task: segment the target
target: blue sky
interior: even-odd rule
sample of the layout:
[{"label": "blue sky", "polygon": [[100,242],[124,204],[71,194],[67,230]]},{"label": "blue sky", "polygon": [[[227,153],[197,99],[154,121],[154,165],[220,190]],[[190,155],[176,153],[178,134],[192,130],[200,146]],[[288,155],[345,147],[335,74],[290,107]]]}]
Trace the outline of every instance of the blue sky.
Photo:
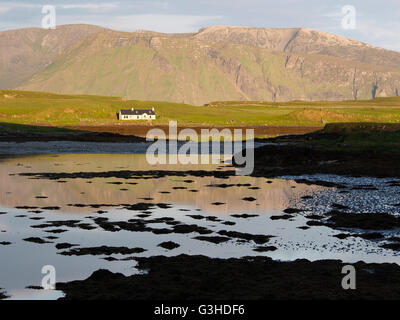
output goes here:
[{"label": "blue sky", "polygon": [[[400,0],[346,0],[342,1],[330,0],[214,0],[103,0],[94,1],[86,0],[62,0],[54,1],[22,0],[8,1],[0,0],[0,31],[28,27],[40,27],[43,16],[41,12],[43,5],[55,5],[57,16],[56,25],[82,23],[93,24],[124,31],[134,31],[138,29],[152,30],[162,32],[193,32],[202,27],[214,25],[236,25],[256,27],[305,27],[337,34],[385,48],[400,51]],[[352,5],[356,10],[356,28],[350,30],[342,29],[342,7],[346,5]]]}]

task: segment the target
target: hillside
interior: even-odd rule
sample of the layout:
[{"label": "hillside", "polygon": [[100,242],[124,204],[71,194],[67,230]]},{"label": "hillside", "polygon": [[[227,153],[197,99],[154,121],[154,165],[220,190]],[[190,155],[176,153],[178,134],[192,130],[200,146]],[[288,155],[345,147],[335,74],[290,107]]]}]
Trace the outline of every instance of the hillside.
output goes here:
[{"label": "hillside", "polygon": [[[50,54],[45,53],[43,41],[36,40],[31,63],[27,57],[23,63],[33,68],[21,67],[18,75],[10,78],[2,76],[11,73],[12,67],[0,69],[0,87],[59,93],[120,96],[128,99],[166,101],[199,105],[218,100],[252,101],[257,100],[278,102],[296,100],[316,101],[321,100],[360,100],[378,97],[397,96],[400,88],[400,53],[373,47],[367,44],[334,35],[308,29],[265,29],[219,26],[202,29],[197,33],[183,34],[166,34],[143,31],[129,33],[109,30],[88,26],[63,26],[54,31],[41,30],[57,44]],[[24,35],[33,31],[28,29],[15,31],[21,33],[13,37],[23,48],[30,37]],[[73,27],[80,31],[73,37],[63,37]],[[14,52],[7,55],[9,61],[15,61]],[[44,35],[36,35],[40,31],[36,30],[34,39],[43,39]],[[0,32],[1,40],[5,32]]]},{"label": "hillside", "polygon": [[70,25],[68,26],[61,26],[55,30],[46,30],[38,28],[30,28],[17,30],[13,30],[0,32],[0,88],[11,88],[30,78],[31,76],[47,67],[64,52],[70,46],[78,41],[105,29],[99,27],[87,25]]}]

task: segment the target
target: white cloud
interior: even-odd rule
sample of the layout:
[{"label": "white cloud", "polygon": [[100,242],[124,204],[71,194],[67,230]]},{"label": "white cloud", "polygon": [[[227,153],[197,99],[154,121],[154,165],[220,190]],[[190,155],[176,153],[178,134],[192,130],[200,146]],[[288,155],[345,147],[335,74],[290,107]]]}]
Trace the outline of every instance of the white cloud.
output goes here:
[{"label": "white cloud", "polygon": [[87,3],[83,3],[81,4],[73,4],[59,5],[54,5],[63,9],[79,9],[96,10],[113,9],[118,8],[118,3],[105,3],[95,4]]},{"label": "white cloud", "polygon": [[[52,5],[57,8],[68,9],[86,9],[90,10],[101,9],[109,9],[118,8],[118,3],[114,2],[109,3],[102,3],[96,4],[90,3],[68,4],[62,4],[52,3]],[[21,9],[38,8],[42,8],[46,3],[40,4],[27,3],[19,2],[4,2],[0,7],[0,13],[14,9]]]}]

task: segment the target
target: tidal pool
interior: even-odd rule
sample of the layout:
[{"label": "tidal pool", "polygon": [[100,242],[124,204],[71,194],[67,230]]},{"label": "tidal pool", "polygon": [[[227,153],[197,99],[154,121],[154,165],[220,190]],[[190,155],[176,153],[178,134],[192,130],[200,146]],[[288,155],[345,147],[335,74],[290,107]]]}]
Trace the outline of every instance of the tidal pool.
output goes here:
[{"label": "tidal pool", "polygon": [[[286,177],[271,179],[232,175],[224,176],[223,172],[234,170],[228,165],[176,165],[150,166],[143,154],[61,154],[57,155],[26,155],[0,159],[0,286],[14,299],[55,299],[62,296],[62,292],[56,291],[26,289],[27,286],[40,286],[43,276],[41,272],[43,265],[55,266],[57,283],[86,278],[94,271],[103,268],[128,275],[138,272],[135,268],[135,261],[129,258],[139,256],[197,254],[221,258],[263,255],[279,260],[307,259],[312,261],[324,259],[338,259],[347,262],[391,262],[400,264],[399,252],[379,247],[389,238],[400,235],[399,229],[379,231],[384,238],[370,240],[353,236],[341,239],[334,236],[344,232],[362,233],[366,230],[338,230],[325,225],[309,225],[309,215],[323,215],[339,204],[346,207],[348,212],[382,212],[397,216],[400,212],[399,202],[400,182],[392,179],[354,178],[326,175]],[[101,254],[61,255],[75,249],[90,248],[102,246],[112,247],[140,248],[146,251],[133,254]],[[250,235],[271,236],[269,240],[259,244]],[[180,246],[170,250],[159,246],[162,242],[172,242]],[[319,180],[343,185],[329,187],[311,183]],[[55,245],[72,244],[71,248],[57,249]],[[270,247],[265,252],[253,251],[260,247]],[[288,216],[288,208],[300,209]],[[44,244],[23,239],[41,239]],[[159,173],[168,169],[169,175]]]}]

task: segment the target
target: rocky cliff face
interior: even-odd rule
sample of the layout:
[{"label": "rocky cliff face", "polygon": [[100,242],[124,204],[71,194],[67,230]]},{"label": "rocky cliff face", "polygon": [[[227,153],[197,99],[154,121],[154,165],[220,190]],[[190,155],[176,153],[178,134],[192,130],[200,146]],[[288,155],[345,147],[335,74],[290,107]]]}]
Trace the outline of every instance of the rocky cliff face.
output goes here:
[{"label": "rocky cliff face", "polygon": [[59,93],[80,93],[124,96],[129,99],[160,100],[198,104],[219,100],[266,100],[270,101],[368,99],[375,97],[398,95],[400,84],[400,53],[377,48],[357,41],[308,29],[264,29],[237,27],[210,27],[193,34],[165,34],[143,31],[131,33],[114,31],[88,26],[67,26],[54,30],[25,30],[13,31],[13,50],[6,54],[1,40],[11,36],[9,32],[0,32],[0,87],[17,87],[21,89],[47,91]]}]

